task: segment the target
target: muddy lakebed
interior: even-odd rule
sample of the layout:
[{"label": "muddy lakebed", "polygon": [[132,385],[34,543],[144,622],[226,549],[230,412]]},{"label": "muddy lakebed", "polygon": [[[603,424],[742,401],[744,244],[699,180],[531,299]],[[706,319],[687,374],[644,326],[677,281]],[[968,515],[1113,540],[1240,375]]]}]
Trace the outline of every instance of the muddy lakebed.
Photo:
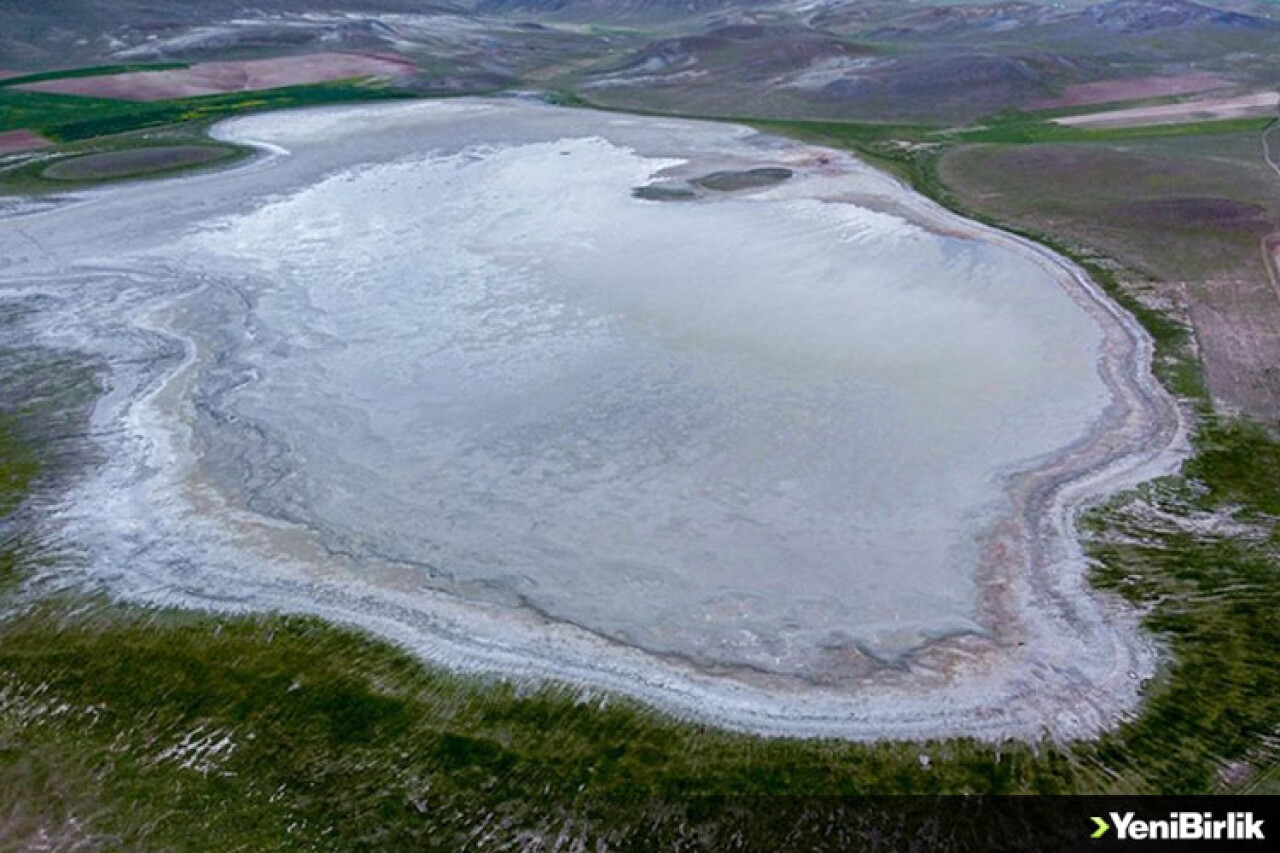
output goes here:
[{"label": "muddy lakebed", "polygon": [[255,115],[219,124],[215,137],[262,150],[246,165],[209,174],[94,190],[49,206],[0,212],[0,293],[7,343],[75,352],[99,367],[102,392],[92,411],[93,464],[35,520],[41,540],[60,556],[51,572],[92,582],[124,599],[186,607],[314,613],[388,637],[436,665],[625,694],[678,714],[764,734],[877,737],[1089,735],[1133,707],[1159,653],[1120,600],[1092,591],[1072,525],[1079,507],[1176,465],[1183,445],[1176,409],[1149,375],[1150,341],[1071,264],[1037,246],[956,217],[853,158],[725,124],[637,117],[494,99],[333,108]]}]

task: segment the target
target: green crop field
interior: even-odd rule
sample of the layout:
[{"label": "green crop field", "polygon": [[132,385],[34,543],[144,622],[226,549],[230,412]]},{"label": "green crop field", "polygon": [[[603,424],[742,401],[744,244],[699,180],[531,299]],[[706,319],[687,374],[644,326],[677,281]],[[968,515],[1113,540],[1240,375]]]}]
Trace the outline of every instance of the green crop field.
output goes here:
[{"label": "green crop field", "polygon": [[35,131],[55,141],[68,142],[124,133],[150,127],[188,122],[208,121],[244,112],[401,97],[399,93],[383,84],[353,81],[345,83],[318,84],[162,101],[140,102],[29,92],[0,86],[0,132],[23,128]]}]

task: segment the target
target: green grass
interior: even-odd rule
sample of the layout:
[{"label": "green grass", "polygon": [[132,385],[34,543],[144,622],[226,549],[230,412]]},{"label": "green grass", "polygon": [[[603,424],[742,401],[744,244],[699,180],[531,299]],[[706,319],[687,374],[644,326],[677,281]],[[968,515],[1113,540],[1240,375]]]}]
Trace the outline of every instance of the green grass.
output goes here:
[{"label": "green grass", "polygon": [[1107,128],[1060,125],[1040,118],[1017,114],[988,120],[981,126],[950,131],[947,136],[955,141],[1012,144],[1025,144],[1049,142],[1100,142],[1151,139],[1172,137],[1234,134],[1243,132],[1260,133],[1271,119],[1267,118],[1245,118]]},{"label": "green grass", "polygon": [[[99,808],[93,830],[141,846],[202,850],[214,838],[222,849],[448,849],[492,813],[525,830],[572,814],[589,833],[639,834],[656,819],[684,821],[702,796],[970,792],[1194,792],[1218,790],[1223,759],[1273,760],[1259,745],[1280,719],[1280,683],[1274,654],[1280,629],[1273,617],[1279,586],[1272,518],[1256,543],[1182,534],[1150,522],[1127,501],[1116,501],[1088,519],[1098,583],[1152,609],[1147,622],[1174,649],[1177,664],[1154,685],[1144,713],[1094,744],[987,745],[964,741],[862,745],[817,741],[764,740],[673,721],[622,700],[586,701],[570,690],[550,687],[532,691],[434,671],[379,641],[311,619],[263,616],[226,618],[127,607],[89,599],[56,599],[0,623],[0,681],[9,691],[0,708],[0,737],[14,766],[0,762],[0,786],[28,777],[39,762],[73,813]],[[1241,517],[1257,514],[1256,488],[1273,498],[1276,485],[1239,468],[1241,453],[1280,454],[1280,447],[1260,431],[1230,424],[1207,428],[1194,484],[1175,478],[1145,489],[1145,500],[1175,513],[1239,504]],[[171,751],[191,734],[230,738],[235,748],[184,767]],[[707,806],[701,816],[716,834],[731,832],[730,813]],[[24,711],[39,703],[64,709],[54,715]]]},{"label": "green grass", "polygon": [[12,422],[12,418],[0,413],[0,477],[0,520],[14,511],[40,472],[41,468],[37,454],[28,444],[19,440],[16,436]]},{"label": "green grass", "polygon": [[[746,124],[770,132],[776,132],[829,145],[864,150],[889,149],[902,151],[904,144],[935,144],[978,143],[1031,144],[1049,142],[1100,142],[1209,136],[1261,132],[1273,119],[1268,117],[1231,119],[1116,128],[1090,128],[1055,124],[1044,115],[1012,111],[987,117],[979,124],[967,127],[947,127],[934,124],[793,119],[764,119],[752,117],[717,117],[713,120]],[[608,110],[589,101],[576,92],[565,90],[555,93],[554,102],[563,105]],[[640,114],[669,115],[661,112],[633,111]],[[705,116],[679,114],[678,117],[698,119]]]},{"label": "green grass", "polygon": [[1280,796],[1280,763],[1278,763],[1262,775],[1246,789],[1246,793],[1253,795]]},{"label": "green grass", "polygon": [[[0,132],[22,128],[33,130],[60,144],[54,149],[42,150],[40,158],[19,161],[0,171],[0,192],[26,194],[66,191],[69,187],[102,182],[50,180],[43,173],[52,163],[77,156],[172,143],[214,145],[207,135],[207,128],[220,119],[243,113],[351,102],[402,98],[406,95],[382,83],[357,80],[153,102],[136,102],[29,92],[0,87]],[[212,166],[223,166],[250,153],[248,148],[236,148],[232,159],[223,159],[210,164],[140,173],[144,177],[155,175],[167,176]],[[135,179],[139,174],[114,176],[108,180]]]},{"label": "green grass", "polygon": [[1228,430],[1205,430],[1200,437],[1198,454],[1187,464],[1187,475],[1194,479],[1211,483],[1215,487],[1203,501],[1212,508],[1239,506],[1241,511],[1257,515],[1270,521],[1280,516],[1280,445],[1262,428],[1239,423]]},{"label": "green grass", "polygon": [[1086,522],[1096,532],[1091,552],[1100,565],[1094,582],[1151,609],[1145,625],[1169,644],[1177,663],[1142,715],[1091,750],[1099,761],[1122,770],[1122,779],[1157,778],[1162,790],[1185,792],[1213,790],[1218,786],[1218,764],[1204,759],[1207,754],[1233,760],[1251,756],[1263,766],[1275,765],[1277,754],[1263,751],[1262,740],[1280,726],[1280,623],[1273,616],[1280,597],[1280,543],[1274,508],[1280,486],[1275,479],[1240,464],[1242,457],[1255,454],[1258,467],[1280,458],[1280,444],[1260,427],[1210,418],[1196,439],[1200,450],[1185,468],[1186,479],[1169,479],[1145,488],[1147,503],[1177,517],[1195,513],[1223,512],[1251,526],[1254,537],[1179,530],[1138,510],[1142,504],[1117,504],[1093,514]]},{"label": "green grass", "polygon": [[55,141],[68,142],[124,133],[150,127],[191,122],[207,122],[239,113],[366,100],[396,98],[404,96],[382,84],[354,81],[345,83],[320,84],[152,102],[135,102],[31,92],[0,88],[0,131],[24,128],[36,131]]},{"label": "green grass", "polygon": [[[54,154],[14,164],[0,170],[0,193],[31,196],[99,185],[117,181],[169,177],[187,172],[225,167],[252,155],[253,148],[214,142],[207,136],[207,124],[192,123],[102,137],[61,145]],[[81,157],[136,150],[170,145],[199,145],[225,152],[226,156],[203,163],[157,168],[139,168],[135,170],[122,170],[115,174],[78,177],[51,177],[45,173],[56,164],[73,161]]]},{"label": "green grass", "polygon": [[917,124],[862,122],[840,122],[815,120],[744,119],[743,121],[764,130],[784,133],[795,136],[827,140],[829,144],[847,147],[854,147],[883,142],[926,142],[936,139],[943,130],[940,126]]},{"label": "green grass", "polygon": [[588,103],[575,92],[569,89],[558,89],[546,93],[543,98],[547,103],[554,106],[571,107],[588,107]]},{"label": "green grass", "polygon": [[[1035,115],[1013,112],[990,116],[978,125],[956,128],[919,124],[829,121],[820,120],[733,119],[759,128],[833,145],[860,149],[882,145],[900,147],[902,143],[950,144],[963,143],[1033,144],[1049,142],[1102,142],[1206,136],[1261,132],[1274,118],[1246,118],[1115,128],[1094,128],[1060,125]],[[574,105],[588,105],[579,98]]]}]

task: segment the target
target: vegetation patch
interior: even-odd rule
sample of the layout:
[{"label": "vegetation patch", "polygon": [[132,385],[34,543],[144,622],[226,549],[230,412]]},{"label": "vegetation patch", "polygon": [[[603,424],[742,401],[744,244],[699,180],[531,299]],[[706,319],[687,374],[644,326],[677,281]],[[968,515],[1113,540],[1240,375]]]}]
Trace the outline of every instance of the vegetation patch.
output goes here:
[{"label": "vegetation patch", "polygon": [[1214,197],[1175,197],[1128,202],[1115,205],[1109,208],[1118,220],[1144,228],[1205,229],[1231,231],[1241,231],[1259,236],[1270,233],[1275,227],[1263,206],[1233,199]]},{"label": "vegetation patch", "polygon": [[730,192],[768,187],[782,182],[792,177],[792,170],[785,168],[765,167],[746,170],[736,170],[715,172],[694,179],[690,182],[709,190],[720,192]]},{"label": "vegetation patch", "polygon": [[0,466],[0,519],[15,511],[41,469],[38,458],[33,448],[17,438],[12,416],[0,412],[0,460],[4,460]]},{"label": "vegetation patch", "polygon": [[1051,142],[1097,142],[1222,134],[1253,133],[1261,132],[1272,119],[1264,117],[1217,119],[1155,125],[1141,125],[1125,127],[1092,127],[1064,125],[1019,113],[1012,113],[996,117],[978,126],[956,130],[950,134],[955,141],[1016,144]]},{"label": "vegetation patch", "polygon": [[151,146],[99,153],[61,159],[43,169],[40,177],[60,181],[99,181],[174,171],[236,158],[238,150],[230,146],[206,145],[176,145],[172,146]]},{"label": "vegetation patch", "polygon": [[[675,834],[692,825],[723,839],[737,828],[736,797],[962,792],[1199,792],[1228,788],[1222,769],[1239,761],[1244,782],[1275,757],[1262,746],[1280,719],[1274,607],[1277,599],[1275,520],[1263,512],[1276,498],[1276,486],[1238,464],[1248,453],[1280,458],[1280,446],[1257,430],[1225,424],[1205,429],[1206,450],[1189,469],[1197,479],[1172,478],[1100,510],[1087,519],[1099,583],[1149,610],[1148,624],[1175,652],[1175,665],[1149,688],[1148,705],[1140,716],[1093,744],[985,744],[963,741],[861,745],[840,742],[760,739],[670,720],[627,701],[547,686],[533,691],[430,669],[379,641],[311,619],[272,616],[222,617],[143,609],[78,598],[53,598],[0,623],[0,780],[7,790],[30,791],[29,812],[55,807],[101,837],[171,849],[203,849],[210,839],[254,849],[454,849],[475,831],[513,842],[524,834],[641,840],[656,824]],[[1224,506],[1253,533],[1248,537],[1190,533],[1165,517],[1216,519]],[[59,796],[48,804],[37,778],[55,778]],[[782,842],[782,828],[757,827],[762,842]]]},{"label": "vegetation patch", "polygon": [[139,102],[43,93],[0,87],[0,134],[29,129],[58,144],[35,155],[23,154],[0,164],[0,192],[31,194],[65,191],[71,183],[87,183],[177,172],[249,155],[251,149],[214,143],[206,133],[214,122],[234,115],[265,110],[403,98],[409,95],[378,81],[351,81],[148,102]]},{"label": "vegetation patch", "polygon": [[66,142],[124,133],[150,127],[188,122],[206,122],[245,112],[404,97],[401,93],[381,83],[353,81],[288,87],[266,90],[148,102],[139,102],[23,91],[0,86],[0,131],[23,128],[32,129],[55,141]]},{"label": "vegetation patch", "polygon": [[699,194],[688,186],[678,185],[647,185],[632,188],[633,197],[645,200],[658,201],[691,201],[699,198]]}]

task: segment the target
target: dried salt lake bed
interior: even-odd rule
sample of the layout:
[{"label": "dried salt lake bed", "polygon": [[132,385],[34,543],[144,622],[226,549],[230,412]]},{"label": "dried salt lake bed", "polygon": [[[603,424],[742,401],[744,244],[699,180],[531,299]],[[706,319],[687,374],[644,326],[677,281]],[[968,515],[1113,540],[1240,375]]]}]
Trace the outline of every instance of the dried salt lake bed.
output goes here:
[{"label": "dried salt lake bed", "polygon": [[0,220],[0,294],[6,343],[76,352],[101,367],[104,390],[91,416],[96,463],[38,521],[67,578],[89,578],[125,599],[196,607],[304,611],[363,626],[456,669],[560,680],[628,694],[674,712],[760,733],[866,737],[1087,735],[1133,707],[1157,657],[1130,610],[1090,589],[1070,524],[1079,506],[1177,464],[1182,438],[1175,409],[1149,376],[1149,341],[1070,264],[1035,246],[957,218],[852,158],[729,125],[621,116],[508,100],[457,100],[264,114],[220,124],[215,135],[264,149],[251,165],[200,176],[100,190],[45,210],[16,209]]}]

